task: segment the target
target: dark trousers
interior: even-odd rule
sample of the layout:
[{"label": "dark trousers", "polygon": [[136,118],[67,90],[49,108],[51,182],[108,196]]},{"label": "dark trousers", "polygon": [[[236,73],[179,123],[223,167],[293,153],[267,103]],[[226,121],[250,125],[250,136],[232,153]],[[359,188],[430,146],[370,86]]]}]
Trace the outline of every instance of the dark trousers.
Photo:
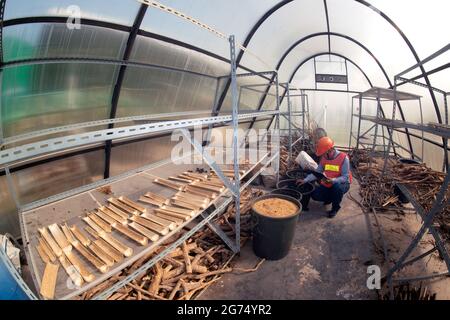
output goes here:
[{"label": "dark trousers", "polygon": [[316,201],[323,202],[327,204],[332,203],[332,210],[336,212],[341,208],[340,204],[345,193],[347,193],[350,187],[350,183],[335,183],[330,189],[322,185],[316,188],[311,195],[312,199]]}]

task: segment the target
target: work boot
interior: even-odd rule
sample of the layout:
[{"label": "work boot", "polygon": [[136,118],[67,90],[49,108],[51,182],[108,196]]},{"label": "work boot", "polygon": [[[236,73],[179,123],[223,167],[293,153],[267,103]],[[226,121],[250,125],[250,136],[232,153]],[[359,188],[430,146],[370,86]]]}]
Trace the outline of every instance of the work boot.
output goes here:
[{"label": "work boot", "polygon": [[332,210],[327,211],[328,217],[329,218],[333,218],[337,215],[337,211],[332,209]]}]

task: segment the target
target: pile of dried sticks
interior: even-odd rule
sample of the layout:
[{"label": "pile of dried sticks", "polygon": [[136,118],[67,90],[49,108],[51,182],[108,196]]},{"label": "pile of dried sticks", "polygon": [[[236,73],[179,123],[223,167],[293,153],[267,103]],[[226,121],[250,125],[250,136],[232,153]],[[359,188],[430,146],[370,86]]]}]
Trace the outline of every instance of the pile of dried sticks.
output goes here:
[{"label": "pile of dried sticks", "polygon": [[[224,245],[222,240],[206,226],[181,246],[174,250],[148,270],[131,282],[111,295],[108,300],[188,300],[194,298],[199,292],[218,280],[222,274],[231,272],[234,270],[228,265],[234,254]],[[137,269],[175,240],[171,239],[164,246],[142,258],[109,279],[81,295],[79,299],[90,299]],[[241,245],[246,241],[250,235],[251,221],[250,216],[251,201],[264,192],[258,190],[246,189],[241,195]],[[235,209],[234,204],[229,206],[225,213],[215,220],[224,232],[230,236],[234,235],[235,221]]]},{"label": "pile of dried sticks", "polygon": [[[436,300],[436,293],[431,293],[427,287],[423,287],[422,283],[417,287],[413,287],[408,284],[399,286],[394,288],[394,300],[417,301],[419,300],[428,301]],[[380,297],[381,300],[390,300],[390,295],[391,294],[387,293]]]},{"label": "pile of dried sticks", "polygon": [[[372,159],[372,163],[368,165],[369,159],[368,160],[369,151],[359,150],[354,150],[352,156],[352,161],[359,175],[365,178],[360,181],[361,186],[360,193],[363,199],[361,203],[364,207],[369,208],[382,209],[403,208],[401,204],[394,192],[395,183],[400,183],[406,186],[418,202],[426,211],[430,210],[434,203],[445,177],[445,173],[439,172],[431,169],[424,164],[405,164],[395,159],[389,159],[387,166],[387,173],[380,179],[383,168],[383,160],[380,156]],[[447,205],[437,217],[437,220],[442,230],[450,239],[450,209]],[[445,200],[450,198],[450,188],[448,189]]]}]

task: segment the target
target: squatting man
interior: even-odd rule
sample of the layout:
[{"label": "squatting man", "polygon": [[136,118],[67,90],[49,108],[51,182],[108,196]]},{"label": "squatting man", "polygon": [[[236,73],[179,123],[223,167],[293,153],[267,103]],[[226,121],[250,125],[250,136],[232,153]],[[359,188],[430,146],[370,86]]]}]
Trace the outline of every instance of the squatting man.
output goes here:
[{"label": "squatting man", "polygon": [[[319,183],[319,187],[316,188],[311,195],[312,199],[316,201],[322,202],[326,205],[332,204],[331,210],[327,211],[328,217],[331,218],[335,217],[341,207],[340,204],[345,193],[347,193],[350,187],[350,183],[352,182],[352,176],[350,169],[349,159],[347,154],[336,149],[333,140],[327,136],[324,136],[317,140],[315,147],[315,153],[320,159],[319,164],[316,171],[323,174],[324,178],[320,179]],[[308,182],[312,182],[317,180],[316,175],[310,174],[304,179],[299,179],[295,182],[299,185]],[[307,202],[302,210],[308,211],[308,203]]]}]

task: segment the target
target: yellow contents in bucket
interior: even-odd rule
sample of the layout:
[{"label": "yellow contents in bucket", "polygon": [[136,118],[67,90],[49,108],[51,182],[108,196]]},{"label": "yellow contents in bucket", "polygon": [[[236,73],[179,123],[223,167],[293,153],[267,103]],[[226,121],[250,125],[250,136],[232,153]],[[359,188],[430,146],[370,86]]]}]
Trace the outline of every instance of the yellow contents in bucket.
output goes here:
[{"label": "yellow contents in bucket", "polygon": [[253,205],[253,209],[260,214],[271,217],[285,217],[290,216],[296,213],[298,209],[298,206],[292,202],[281,198],[271,198],[265,199],[258,201]]}]

